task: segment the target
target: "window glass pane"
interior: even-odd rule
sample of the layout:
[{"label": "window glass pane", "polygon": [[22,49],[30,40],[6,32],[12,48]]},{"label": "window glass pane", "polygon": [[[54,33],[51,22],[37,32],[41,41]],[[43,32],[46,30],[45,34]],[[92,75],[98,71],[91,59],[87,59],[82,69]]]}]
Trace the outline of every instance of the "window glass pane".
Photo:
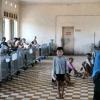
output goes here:
[{"label": "window glass pane", "polygon": [[17,21],[15,19],[14,21],[14,37],[18,37],[17,25]]},{"label": "window glass pane", "polygon": [[10,20],[6,18],[4,19],[5,21],[3,22],[5,22],[4,35],[6,38],[6,40],[10,40]]}]

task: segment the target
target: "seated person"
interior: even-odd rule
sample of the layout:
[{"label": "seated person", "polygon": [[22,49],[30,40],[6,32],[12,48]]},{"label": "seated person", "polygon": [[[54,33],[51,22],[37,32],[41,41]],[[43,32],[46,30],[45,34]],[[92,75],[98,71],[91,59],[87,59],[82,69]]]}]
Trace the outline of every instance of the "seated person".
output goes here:
[{"label": "seated person", "polygon": [[38,44],[36,39],[37,39],[36,35],[34,39],[31,43],[32,45],[36,46]]},{"label": "seated person", "polygon": [[82,64],[82,68],[79,70],[83,70],[84,67],[85,72],[84,70],[82,78],[85,78],[91,75],[92,67],[92,61],[91,63],[92,59],[92,55],[89,53],[85,54],[87,55],[86,62],[85,60]]},{"label": "seated person", "polygon": [[29,44],[27,43],[25,38],[24,37],[21,41],[21,46],[22,44],[23,48],[28,48],[29,46]]},{"label": "seated person", "polygon": [[15,47],[16,49],[21,48],[23,48],[23,44],[22,46],[21,41],[19,37],[15,43]]},{"label": "seated person", "polygon": [[70,74],[72,70],[74,71],[74,75],[77,75],[78,72],[77,71],[73,65],[73,60],[75,60],[71,57],[70,57],[67,62],[67,66],[68,72],[66,75],[66,83],[67,81],[68,85],[72,85],[71,79],[70,78]]},{"label": "seated person", "polygon": [[8,53],[9,51],[9,47],[6,41],[6,38],[4,37],[3,36],[1,44],[0,45],[0,46],[2,53]]},{"label": "seated person", "polygon": [[6,39],[7,38],[3,37],[2,40],[0,47],[3,45],[4,45],[9,48],[8,43],[7,45]]},{"label": "seated person", "polygon": [[75,60],[71,57],[70,57],[67,62],[67,65],[69,73],[70,74],[72,70],[74,71],[74,75],[78,74],[77,73],[77,71],[73,65],[73,62]]},{"label": "seated person", "polygon": [[11,49],[13,45],[13,44],[12,40],[8,40],[7,42],[9,47],[9,49]]}]

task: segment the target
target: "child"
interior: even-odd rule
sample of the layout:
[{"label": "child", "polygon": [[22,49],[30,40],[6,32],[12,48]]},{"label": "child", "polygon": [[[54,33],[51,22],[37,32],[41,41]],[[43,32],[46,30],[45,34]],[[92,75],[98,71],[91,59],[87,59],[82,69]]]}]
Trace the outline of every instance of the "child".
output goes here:
[{"label": "child", "polygon": [[64,90],[64,85],[66,70],[66,60],[64,56],[63,55],[63,48],[62,47],[58,47],[56,52],[57,56],[54,58],[53,63],[53,72],[54,74],[52,75],[56,75],[57,84],[58,92],[59,97],[57,98],[62,99],[63,98]]},{"label": "child", "polygon": [[83,68],[82,66],[81,71],[84,67],[85,72],[83,74],[83,78],[82,76],[83,79],[87,77],[91,74],[92,68],[92,61],[91,63],[92,59],[92,55],[89,53],[87,53],[87,55],[86,62],[85,60],[82,64]]},{"label": "child", "polygon": [[70,74],[72,70],[74,71],[74,75],[78,74],[77,73],[77,71],[73,65],[73,60],[75,60],[71,57],[70,57],[67,62],[67,65],[69,73]]},{"label": "child", "polygon": [[78,75],[78,73],[74,66],[73,65],[73,59],[74,58],[70,57],[67,62],[67,66],[66,66],[68,70],[68,72],[66,74],[66,82],[68,86],[73,86],[73,82],[72,84],[70,77],[70,74],[72,70],[74,71],[74,75]]}]

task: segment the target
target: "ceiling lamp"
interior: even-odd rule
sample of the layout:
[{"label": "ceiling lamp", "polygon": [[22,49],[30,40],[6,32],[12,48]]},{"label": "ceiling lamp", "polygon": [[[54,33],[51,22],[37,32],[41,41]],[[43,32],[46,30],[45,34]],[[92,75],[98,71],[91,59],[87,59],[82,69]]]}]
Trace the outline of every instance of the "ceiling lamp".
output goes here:
[{"label": "ceiling lamp", "polygon": [[15,3],[15,8],[17,8],[16,4]]},{"label": "ceiling lamp", "polygon": [[12,5],[12,2],[10,4],[12,8],[13,3]]},{"label": "ceiling lamp", "polygon": [[7,1],[7,0],[5,2],[6,6],[8,2]]}]

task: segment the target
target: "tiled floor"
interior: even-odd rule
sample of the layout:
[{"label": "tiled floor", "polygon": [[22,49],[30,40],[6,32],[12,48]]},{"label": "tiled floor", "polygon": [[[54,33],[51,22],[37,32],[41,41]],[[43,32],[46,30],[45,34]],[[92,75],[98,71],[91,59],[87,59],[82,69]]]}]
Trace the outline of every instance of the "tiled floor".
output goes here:
[{"label": "tiled floor", "polygon": [[[56,86],[54,89],[51,83],[51,76],[52,60],[45,60],[40,63],[29,69],[24,72],[23,72],[17,77],[13,77],[15,78],[11,81],[4,83],[0,88],[0,100],[58,100],[56,99],[57,95],[57,91]],[[92,100],[93,96],[93,84],[91,79],[84,79],[73,77],[71,77],[72,82],[74,82],[74,86],[72,87],[66,87],[65,90],[64,100]],[[76,55],[75,60],[75,65],[78,70],[79,68],[80,66],[81,68],[81,62],[86,58],[82,57],[77,57]]]}]

